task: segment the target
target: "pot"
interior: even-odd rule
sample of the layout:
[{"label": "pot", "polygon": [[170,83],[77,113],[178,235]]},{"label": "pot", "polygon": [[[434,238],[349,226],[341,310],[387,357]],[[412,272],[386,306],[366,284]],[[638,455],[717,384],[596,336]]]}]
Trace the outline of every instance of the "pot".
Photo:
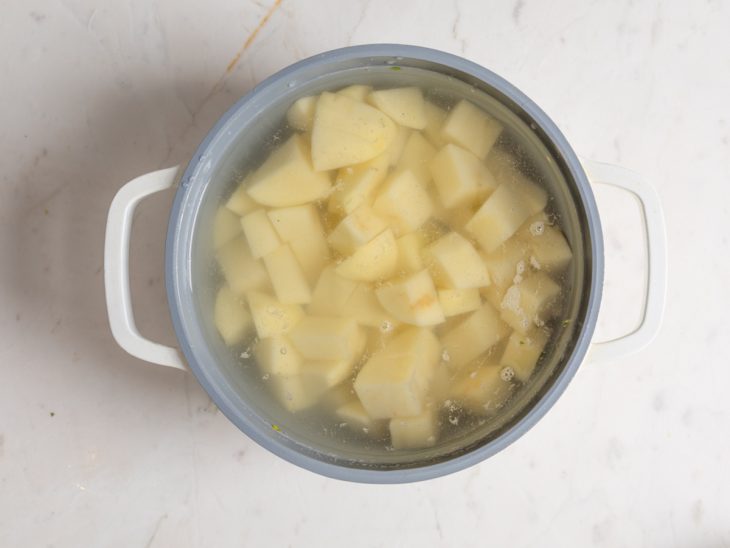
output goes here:
[{"label": "pot", "polygon": [[[620,167],[579,159],[557,127],[537,105],[515,87],[489,70],[459,57],[431,49],[400,45],[366,45],[335,50],[298,62],[264,81],[227,111],[202,142],[184,170],[174,167],[146,174],[126,184],[116,195],[109,211],[105,249],[105,281],[110,324],[115,339],[128,353],[149,362],[191,371],[222,412],[247,435],[272,452],[301,467],[333,478],[370,483],[396,483],[422,480],[446,475],[484,460],[509,445],[536,423],[556,401],[588,354],[592,362],[613,360],[639,350],[651,341],[660,326],[665,292],[665,232],[660,202],[655,190],[636,174]],[[538,151],[539,169],[552,175],[552,195],[574,255],[570,276],[570,295],[566,304],[571,320],[563,323],[541,367],[509,408],[485,426],[435,448],[403,453],[350,445],[323,433],[321,428],[286,414],[246,372],[249,368],[223,345],[211,324],[213,289],[207,231],[215,209],[240,175],[240,166],[261,156],[266,139],[279,125],[287,108],[296,98],[356,83],[395,84],[440,87],[456,96],[469,96],[475,102],[489,102],[502,119]],[[609,342],[591,342],[601,302],[604,269],[603,238],[591,184],[609,184],[630,192],[639,200],[645,232],[648,271],[643,312],[639,326],[632,332]],[[136,329],[129,290],[129,242],[134,209],[142,198],[178,184],[168,226],[165,260],[165,275],[170,310],[180,349],[166,347],[144,338]]]}]

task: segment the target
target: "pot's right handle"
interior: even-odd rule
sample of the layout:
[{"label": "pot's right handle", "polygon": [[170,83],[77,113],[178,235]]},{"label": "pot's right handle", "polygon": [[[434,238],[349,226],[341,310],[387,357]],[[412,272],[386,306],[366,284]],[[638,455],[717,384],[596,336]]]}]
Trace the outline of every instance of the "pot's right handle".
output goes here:
[{"label": "pot's right handle", "polygon": [[622,167],[590,160],[580,159],[591,183],[611,185],[633,194],[639,202],[647,255],[647,275],[641,320],[635,330],[612,340],[592,344],[588,359],[595,362],[615,360],[632,354],[643,348],[651,342],[659,330],[664,312],[666,287],[666,236],[663,212],[659,196],[655,189],[637,173]]},{"label": "pot's right handle", "polygon": [[111,331],[118,344],[131,355],[149,362],[185,370],[185,366],[178,350],[152,341],[142,336],[137,329],[133,314],[129,278],[129,253],[131,230],[134,212],[139,202],[144,198],[152,194],[172,187],[176,180],[178,166],[141,175],[124,185],[115,196],[110,207],[106,228],[104,258],[106,300]]}]

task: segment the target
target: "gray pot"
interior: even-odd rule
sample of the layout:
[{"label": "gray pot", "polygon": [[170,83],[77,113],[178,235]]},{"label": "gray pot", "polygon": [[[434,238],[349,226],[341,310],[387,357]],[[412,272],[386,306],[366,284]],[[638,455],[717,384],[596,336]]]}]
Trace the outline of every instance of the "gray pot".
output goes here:
[{"label": "gray pot", "polygon": [[[657,193],[634,173],[618,167],[579,160],[561,132],[539,107],[511,84],[479,65],[440,51],[411,46],[383,44],[352,47],[326,52],[295,64],[270,77],[237,102],[217,123],[196,151],[180,178],[176,167],[141,176],[122,187],[111,205],[106,234],[105,277],[110,324],[117,342],[131,354],[154,363],[191,370],[222,412],[247,435],[275,454],[306,469],[334,478],[371,483],[401,483],[443,476],[482,461],[512,443],[538,421],[559,398],[591,348],[591,360],[616,359],[646,346],[657,332],[663,311],[665,284],[665,240],[662,214]],[[241,174],[241,166],[256,161],[272,132],[279,126],[287,107],[298,97],[353,83],[415,84],[427,87],[440,86],[455,95],[469,95],[474,102],[486,101],[500,112],[499,116],[539,153],[538,168],[553,182],[549,190],[574,253],[567,310],[571,321],[558,333],[536,375],[499,417],[478,429],[433,448],[403,453],[343,443],[338,437],[329,437],[318,425],[294,418],[276,406],[251,373],[253,367],[232,355],[213,330],[211,318],[215,284],[209,241],[212,213]],[[589,180],[614,185],[633,193],[640,201],[646,237],[649,274],[641,324],[635,331],[611,342],[591,343],[600,305],[604,270],[603,243],[600,222]],[[147,340],[136,330],[130,300],[128,262],[129,241],[133,209],[143,197],[179,183],[168,226],[165,268],[169,305],[181,352]]]}]

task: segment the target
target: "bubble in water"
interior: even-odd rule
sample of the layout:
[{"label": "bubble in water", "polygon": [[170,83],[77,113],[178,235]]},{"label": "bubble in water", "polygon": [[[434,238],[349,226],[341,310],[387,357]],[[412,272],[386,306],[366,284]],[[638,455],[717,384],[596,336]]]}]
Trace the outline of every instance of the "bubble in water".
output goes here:
[{"label": "bubble in water", "polygon": [[271,374],[267,373],[261,376],[262,380],[266,381],[269,380]]},{"label": "bubble in water", "polygon": [[539,262],[536,257],[531,255],[529,261],[530,261],[530,265],[536,270],[540,270],[541,269],[541,265]]},{"label": "bubble in water", "polygon": [[241,358],[245,359],[249,359],[251,356],[250,348],[247,347],[240,355]]},{"label": "bubble in water", "polygon": [[444,349],[441,356],[442,361],[447,362],[451,361],[450,360],[450,355],[447,349]]},{"label": "bubble in water", "polygon": [[530,233],[534,236],[540,236],[544,233],[545,227],[545,223],[542,221],[537,221],[533,223],[532,223],[529,228]]},{"label": "bubble in water", "polygon": [[287,348],[283,346],[280,349],[280,353],[283,355],[287,354]]},{"label": "bubble in water", "polygon": [[296,82],[292,81],[291,81],[287,83],[287,87],[289,88],[293,88],[296,84]]},{"label": "bubble in water", "polygon": [[384,320],[386,321],[383,321],[380,327],[381,332],[386,333],[390,333],[393,329],[393,325],[390,321]]},{"label": "bubble in water", "polygon": [[455,426],[459,424],[459,417],[450,415],[448,418],[449,423]]},{"label": "bubble in water", "polygon": [[507,366],[503,368],[502,368],[500,372],[500,376],[503,381],[508,382],[512,381],[514,378],[515,374],[514,370],[511,366]]},{"label": "bubble in water", "polygon": [[469,377],[472,379],[476,378],[477,374],[477,371],[474,371],[470,373]]}]

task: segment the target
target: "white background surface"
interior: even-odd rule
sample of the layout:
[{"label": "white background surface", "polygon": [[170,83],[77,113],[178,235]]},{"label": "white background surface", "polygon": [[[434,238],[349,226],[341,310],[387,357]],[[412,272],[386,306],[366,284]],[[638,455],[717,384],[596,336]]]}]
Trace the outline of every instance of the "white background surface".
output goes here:
[{"label": "white background surface", "polygon": [[[0,515],[0,546],[352,546],[627,546],[730,547],[730,401],[728,195],[730,168],[730,4],[726,2],[549,2],[283,1],[252,40],[251,35],[273,5],[270,1],[5,0],[0,9]],[[665,206],[669,243],[669,288],[665,324],[653,345],[639,354],[607,365],[585,364],[553,410],[519,442],[482,464],[452,476],[416,485],[366,487],[324,479],[285,463],[252,443],[221,415],[191,375],[138,362],[118,349],[109,332],[103,296],[102,248],[106,210],[117,188],[139,174],[186,160],[215,120],[252,85],[292,62],[321,51],[350,44],[386,41],[426,45],[463,55],[501,74],[531,96],[560,126],[579,154],[625,165],[645,174],[657,187]],[[641,277],[635,211],[624,197],[604,192],[598,194],[606,231],[608,277],[602,333],[620,333],[635,316]],[[133,277],[140,328],[162,341],[172,342],[164,292],[161,252],[170,196],[160,196],[142,205],[134,231]]]}]

